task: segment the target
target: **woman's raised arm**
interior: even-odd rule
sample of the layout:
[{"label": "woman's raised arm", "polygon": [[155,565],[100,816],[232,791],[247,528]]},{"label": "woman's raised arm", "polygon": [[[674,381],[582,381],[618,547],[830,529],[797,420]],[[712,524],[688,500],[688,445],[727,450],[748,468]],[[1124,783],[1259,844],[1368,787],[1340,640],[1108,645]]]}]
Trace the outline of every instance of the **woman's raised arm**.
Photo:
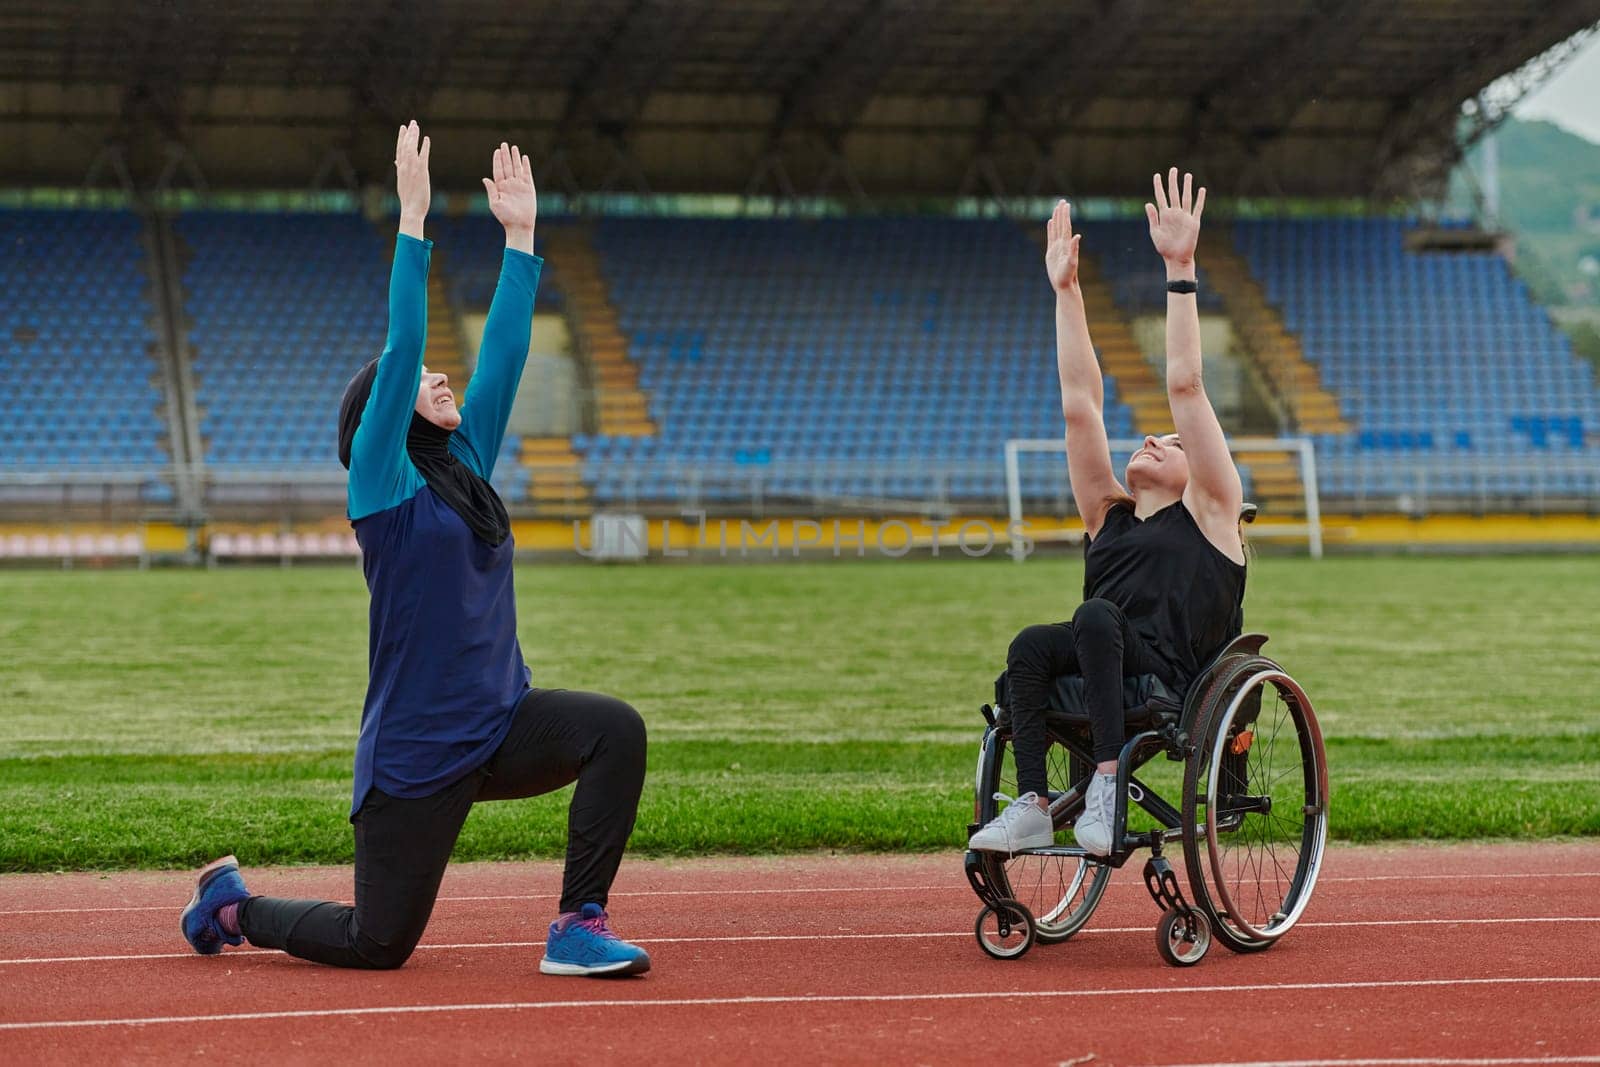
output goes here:
[{"label": "woman's raised arm", "polygon": [[477,363],[462,408],[462,422],[455,436],[469,446],[466,457],[485,479],[492,475],[528,353],[535,296],[544,261],[533,253],[538,200],[529,161],[516,146],[503,143],[495,152],[492,167],[493,179],[483,179],[491,211],[505,228],[506,242],[499,281],[486,320]]},{"label": "woman's raised arm", "polygon": [[402,208],[389,290],[389,325],[385,348],[379,360],[373,385],[352,443],[348,497],[352,519],[392,506],[409,462],[406,453],[406,435],[417,400],[426,336],[426,290],[431,244],[423,238],[423,226],[431,198],[428,168],[430,143],[414,121],[400,129],[396,147],[397,191]]},{"label": "woman's raised arm", "polygon": [[1214,545],[1243,560],[1238,535],[1239,513],[1242,501],[1242,484],[1217,417],[1204,388],[1197,298],[1191,286],[1188,292],[1172,292],[1170,282],[1196,282],[1195,254],[1207,190],[1194,191],[1192,175],[1184,174],[1180,188],[1178,168],[1172,167],[1164,188],[1161,174],[1153,175],[1154,203],[1145,204],[1152,242],[1165,262],[1169,286],[1166,329],[1167,389],[1172,416],[1189,466],[1189,481],[1183,501]]},{"label": "woman's raised arm", "polygon": [[1103,376],[1092,345],[1078,275],[1080,235],[1072,233],[1070,204],[1059,200],[1047,226],[1046,268],[1056,299],[1057,362],[1066,432],[1068,471],[1075,502],[1090,537],[1097,536],[1110,500],[1128,494],[1114,475],[1103,417],[1104,391]]}]

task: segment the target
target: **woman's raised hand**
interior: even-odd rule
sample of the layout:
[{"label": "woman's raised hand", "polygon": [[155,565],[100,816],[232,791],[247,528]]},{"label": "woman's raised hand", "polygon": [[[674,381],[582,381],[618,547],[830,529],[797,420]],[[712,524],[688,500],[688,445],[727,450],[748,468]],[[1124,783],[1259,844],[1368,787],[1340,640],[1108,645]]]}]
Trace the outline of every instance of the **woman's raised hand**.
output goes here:
[{"label": "woman's raised hand", "polygon": [[1180,188],[1178,168],[1172,167],[1167,176],[1164,188],[1160,173],[1153,176],[1155,203],[1146,203],[1146,212],[1152,241],[1158,253],[1170,264],[1187,265],[1193,263],[1207,191],[1202,187],[1195,194],[1191,174],[1185,173]]},{"label": "woman's raised hand", "polygon": [[508,246],[533,254],[533,236],[537,212],[537,195],[529,161],[516,146],[503,143],[495,150],[492,167],[493,179],[483,178],[491,214],[505,226]]},{"label": "woman's raised hand", "polygon": [[414,227],[417,232],[412,235],[420,237],[422,223],[431,203],[431,190],[429,172],[430,139],[420,134],[418,124],[414,121],[400,128],[397,139],[395,159],[397,192],[400,203],[402,232],[409,232],[408,227]]},{"label": "woman's raised hand", "polygon": [[1052,287],[1058,292],[1065,292],[1076,286],[1078,281],[1079,247],[1081,236],[1073,234],[1071,223],[1071,207],[1065,200],[1059,200],[1047,225],[1047,242],[1045,256],[1045,264]]}]

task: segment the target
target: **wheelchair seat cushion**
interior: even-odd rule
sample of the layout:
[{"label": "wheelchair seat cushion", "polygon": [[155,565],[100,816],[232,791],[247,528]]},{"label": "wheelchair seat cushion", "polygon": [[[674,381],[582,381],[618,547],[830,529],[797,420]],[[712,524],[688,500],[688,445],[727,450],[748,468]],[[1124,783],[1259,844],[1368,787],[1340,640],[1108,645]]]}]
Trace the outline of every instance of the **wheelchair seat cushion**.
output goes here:
[{"label": "wheelchair seat cushion", "polygon": [[[1122,698],[1125,724],[1129,726],[1142,725],[1161,715],[1176,716],[1183,707],[1183,696],[1153,674],[1124,677]],[[1086,726],[1090,721],[1086,700],[1084,679],[1079,675],[1064,675],[1057,678],[1051,692],[1046,722],[1054,726]],[[1009,712],[1009,690],[1007,674],[1003,672],[996,681],[996,704]]]}]

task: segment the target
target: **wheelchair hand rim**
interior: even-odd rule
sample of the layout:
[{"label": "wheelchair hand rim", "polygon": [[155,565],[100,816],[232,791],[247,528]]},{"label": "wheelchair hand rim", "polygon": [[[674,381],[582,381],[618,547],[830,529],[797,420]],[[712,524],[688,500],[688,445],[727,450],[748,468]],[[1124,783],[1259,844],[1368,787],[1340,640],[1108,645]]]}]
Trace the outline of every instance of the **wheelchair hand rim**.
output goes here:
[{"label": "wheelchair hand rim", "polygon": [[[1247,938],[1258,941],[1273,941],[1295,926],[1308,904],[1319,876],[1327,835],[1327,790],[1326,767],[1320,730],[1303,689],[1286,673],[1275,667],[1251,674],[1237,691],[1227,707],[1215,732],[1206,789],[1207,809],[1205,827],[1211,871],[1216,883],[1216,893],[1227,914],[1227,922]],[[1218,773],[1231,725],[1246,699],[1256,686],[1268,682],[1281,686],[1292,694],[1302,712],[1297,721],[1297,731],[1303,726],[1305,732],[1303,762],[1310,761],[1321,811],[1316,814],[1315,825],[1303,862],[1307,865],[1304,882],[1290,910],[1282,918],[1258,928],[1243,917],[1228,892],[1226,879],[1221,868],[1221,847],[1218,840],[1216,820]]]}]

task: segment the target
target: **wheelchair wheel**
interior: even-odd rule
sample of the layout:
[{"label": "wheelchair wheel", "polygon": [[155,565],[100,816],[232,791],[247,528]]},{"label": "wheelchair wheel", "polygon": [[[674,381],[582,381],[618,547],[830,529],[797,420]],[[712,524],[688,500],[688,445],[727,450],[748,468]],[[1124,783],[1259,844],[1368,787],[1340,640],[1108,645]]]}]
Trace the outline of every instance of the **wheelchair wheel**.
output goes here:
[{"label": "wheelchair wheel", "polygon": [[1164,961],[1173,966],[1186,967],[1195,965],[1206,955],[1211,943],[1211,926],[1202,912],[1195,910],[1183,917],[1176,910],[1170,909],[1164,912],[1156,928],[1157,949]]},{"label": "wheelchair wheel", "polygon": [[[985,856],[985,877],[998,893],[1024,904],[1034,916],[1037,940],[1045,945],[1066,941],[1087,923],[1108,886],[1112,868],[1104,864],[1076,857],[1029,854],[1010,856],[989,852]],[[977,822],[984,823],[996,816],[1001,807],[994,794],[1017,796],[1016,772],[1008,734],[991,730],[980,760],[977,786]],[[1048,787],[1052,794],[1069,790],[1073,782],[1089,774],[1070,752],[1052,738],[1047,752],[1046,763]],[[1068,827],[1065,822],[1056,828],[1059,833]]]},{"label": "wheelchair wheel", "polygon": [[1249,952],[1267,948],[1297,923],[1314,890],[1326,842],[1328,789],[1324,746],[1312,707],[1301,686],[1265,657],[1250,657],[1231,668],[1197,714],[1196,747],[1186,766],[1184,788],[1184,851],[1194,903],[1210,917],[1215,938],[1234,951]]},{"label": "wheelchair wheel", "polygon": [[990,905],[986,905],[979,913],[975,922],[975,932],[979,945],[985,953],[996,959],[1018,959],[1031,948],[1037,936],[1037,926],[1033,916],[1026,907],[1012,899],[1001,899]]}]

